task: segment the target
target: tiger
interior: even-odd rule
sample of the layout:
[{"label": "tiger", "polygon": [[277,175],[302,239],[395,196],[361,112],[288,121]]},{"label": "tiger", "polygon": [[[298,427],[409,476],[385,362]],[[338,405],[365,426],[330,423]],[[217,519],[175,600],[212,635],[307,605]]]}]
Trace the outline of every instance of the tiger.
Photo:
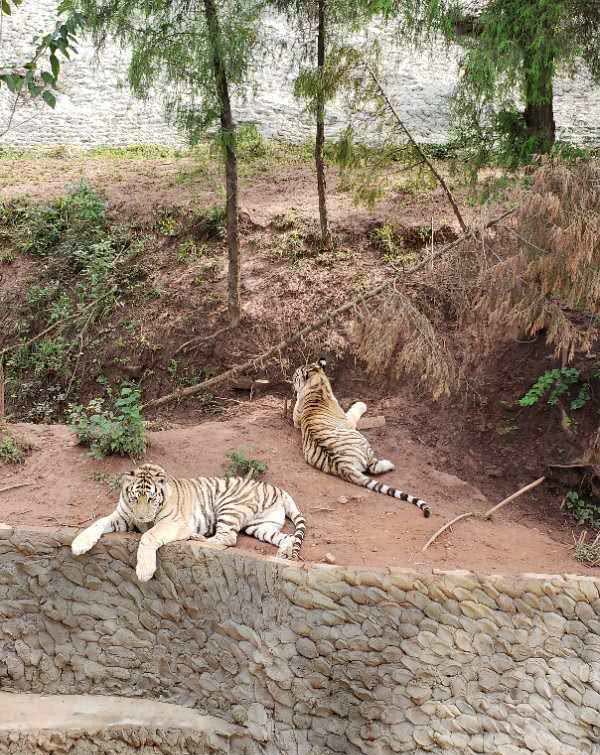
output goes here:
[{"label": "tiger", "polygon": [[[297,559],[306,533],[305,519],[292,498],[287,492],[270,484],[246,478],[234,477],[202,477],[191,479],[177,479],[167,474],[161,466],[147,462],[123,476],[119,499],[115,510],[107,516],[100,518],[76,536],[71,545],[72,553],[77,556],[89,551],[103,535],[111,532],[138,531],[142,533],[137,553],[136,573],[139,581],[145,582],[152,578],[157,568],[156,557],[157,551],[162,545],[179,540],[198,539],[207,548],[223,549],[236,545],[238,533],[243,532],[278,548],[277,557],[287,559]],[[295,529],[293,536],[281,533],[286,517],[290,519]]]},{"label": "tiger", "polygon": [[293,411],[293,425],[301,430],[304,457],[308,464],[351,483],[361,486],[375,492],[388,495],[413,504],[419,508],[426,518],[432,513],[429,504],[419,498],[372,479],[365,473],[378,474],[394,470],[394,464],[386,459],[378,459],[368,441],[357,429],[357,423],[367,410],[366,403],[356,401],[345,414],[332,391],[330,382],[325,373],[326,360],[322,358],[316,362],[296,368],[291,383],[297,396]]}]

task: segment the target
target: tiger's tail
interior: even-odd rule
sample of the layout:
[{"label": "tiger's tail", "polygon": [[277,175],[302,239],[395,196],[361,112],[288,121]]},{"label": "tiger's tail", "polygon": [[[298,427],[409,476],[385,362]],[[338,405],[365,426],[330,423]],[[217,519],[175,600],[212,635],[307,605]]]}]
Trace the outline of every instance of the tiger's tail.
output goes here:
[{"label": "tiger's tail", "polygon": [[293,541],[290,554],[290,559],[297,559],[302,546],[305,535],[306,527],[306,522],[304,517],[291,497],[288,493],[284,498],[285,515],[292,523],[294,527]]},{"label": "tiger's tail", "polygon": [[362,473],[353,469],[351,470],[344,470],[346,479],[351,482],[366,488],[374,492],[393,497],[405,501],[414,505],[422,511],[424,517],[427,518],[431,515],[431,509],[428,503],[419,498],[383,483],[374,480]]}]

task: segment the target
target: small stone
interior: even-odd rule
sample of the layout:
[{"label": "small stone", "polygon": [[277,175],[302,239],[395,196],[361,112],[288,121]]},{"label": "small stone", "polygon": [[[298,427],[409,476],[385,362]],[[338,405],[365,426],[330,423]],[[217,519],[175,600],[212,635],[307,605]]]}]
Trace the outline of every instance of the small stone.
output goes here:
[{"label": "small stone", "polygon": [[323,562],[330,564],[335,564],[336,563],[336,559],[334,555],[330,553],[326,553],[323,558]]},{"label": "small stone", "polygon": [[345,496],[341,496],[337,499],[339,504],[347,504],[349,499]]}]

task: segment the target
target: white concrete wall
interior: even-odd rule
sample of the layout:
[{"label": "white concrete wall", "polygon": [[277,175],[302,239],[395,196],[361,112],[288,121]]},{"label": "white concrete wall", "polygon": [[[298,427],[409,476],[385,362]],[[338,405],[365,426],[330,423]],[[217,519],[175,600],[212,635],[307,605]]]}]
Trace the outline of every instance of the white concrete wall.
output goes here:
[{"label": "white concrete wall", "polygon": [[[0,143],[18,145],[74,144],[83,146],[143,143],[178,144],[183,138],[164,120],[160,95],[145,104],[129,96],[126,78],[128,54],[110,45],[97,60],[90,41],[79,45],[80,54],[65,66],[56,111],[32,106],[19,109],[10,132],[0,139]],[[422,141],[443,142],[447,137],[449,98],[457,79],[458,49],[447,52],[441,47],[432,52],[420,53],[398,47],[390,31],[372,31],[383,45],[386,87],[407,124]],[[254,122],[265,135],[295,141],[304,140],[312,131],[311,122],[292,93],[293,74],[289,52],[279,52],[276,57],[256,61],[256,93],[235,99],[235,112],[239,121]],[[559,137],[578,142],[600,144],[600,88],[594,88],[585,77],[557,81],[555,106]],[[30,48],[32,35],[53,27],[55,0],[25,0],[24,5],[10,18],[5,17],[0,52],[0,65],[16,59]],[[271,19],[263,27],[271,49],[277,49],[276,41],[291,38],[290,31],[282,19]],[[338,103],[328,108],[328,136],[338,133],[347,122],[343,107]],[[0,134],[7,121],[12,99],[4,86],[0,91]]]}]

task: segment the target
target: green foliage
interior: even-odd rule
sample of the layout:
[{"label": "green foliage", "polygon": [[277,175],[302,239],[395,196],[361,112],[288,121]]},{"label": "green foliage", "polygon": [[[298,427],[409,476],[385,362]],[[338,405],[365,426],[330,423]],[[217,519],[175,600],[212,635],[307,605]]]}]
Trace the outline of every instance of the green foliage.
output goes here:
[{"label": "green foliage", "polygon": [[[489,0],[481,9],[478,15],[464,18],[464,11],[443,2],[437,4],[440,18],[445,18],[446,37],[463,44],[465,51],[461,66],[463,71],[455,100],[454,124],[477,161],[482,164],[486,153],[498,153],[501,163],[511,167],[530,162],[533,154],[550,151],[553,136],[547,123],[539,122],[534,114],[553,104],[553,81],[559,68],[572,72],[583,66],[596,78],[600,78],[600,6],[596,3],[577,0]],[[460,30],[468,27],[471,31],[464,37]],[[524,114],[518,110],[522,101],[526,106]]]},{"label": "green foliage", "polygon": [[11,464],[23,464],[25,460],[25,453],[16,440],[9,433],[0,433],[0,463]]},{"label": "green foliage", "polygon": [[600,528],[600,510],[596,504],[588,497],[575,490],[569,490],[565,497],[563,505],[565,510],[576,520],[577,524],[590,526],[596,529]]},{"label": "green foliage", "polygon": [[80,244],[82,240],[90,240],[99,239],[106,230],[105,203],[89,185],[83,182],[73,187],[66,196],[58,199],[48,205],[33,205],[26,210],[20,222],[22,238],[21,246],[24,251],[37,256],[44,257],[55,250],[59,243],[66,242],[66,252],[77,258],[77,252],[72,250],[71,246]]},{"label": "green foliage", "polygon": [[[75,44],[77,40],[76,36],[82,25],[82,15],[73,12],[66,20],[57,22],[53,31],[39,38],[34,38],[35,48],[29,60],[4,66],[0,72],[0,88],[3,84],[18,98],[25,93],[32,98],[40,98],[53,109],[56,104],[56,96],[52,90],[56,91],[61,64],[60,55],[70,60],[70,52],[76,52]],[[13,9],[21,5],[23,0],[1,0],[0,14],[11,15]],[[45,63],[47,58],[49,68],[41,71],[41,66]]]},{"label": "green foliage", "polygon": [[244,450],[233,450],[227,453],[226,458],[230,461],[226,467],[225,472],[228,477],[244,477],[249,476],[255,479],[260,478],[267,470],[267,464],[259,460],[247,457]]},{"label": "green foliage", "polygon": [[[591,398],[590,385],[582,380],[580,369],[563,367],[544,372],[536,381],[525,395],[518,402],[521,407],[530,407],[539,403],[544,396],[548,394],[547,405],[556,406],[562,396],[569,393],[574,387],[578,387],[577,394],[570,397],[569,406],[571,410],[578,410],[585,406]],[[592,376],[597,378],[597,372]]]},{"label": "green foliage", "polygon": [[69,424],[76,434],[81,444],[89,447],[91,455],[99,459],[111,454],[136,457],[142,456],[146,449],[145,428],[141,407],[141,394],[138,389],[123,385],[120,389],[119,395],[115,398],[107,388],[108,398],[113,407],[106,407],[106,399],[101,397],[91,400],[86,407],[79,405],[72,405],[69,410]]},{"label": "green foliage", "polygon": [[167,114],[187,135],[192,145],[199,142],[208,127],[219,121],[222,105],[216,83],[214,66],[215,54],[222,63],[228,86],[234,88],[245,84],[248,77],[251,52],[258,42],[258,26],[265,0],[224,0],[215,4],[218,17],[218,34],[209,28],[203,3],[191,4],[185,0],[176,0],[166,3],[162,0],[67,0],[63,5],[84,15],[86,28],[91,30],[98,45],[102,45],[109,34],[132,51],[127,77],[134,96],[145,99],[158,86],[162,94]]},{"label": "green foliage", "polygon": [[95,147],[91,149],[86,153],[86,157],[94,159],[104,159],[109,158],[123,160],[141,160],[164,159],[170,159],[182,157],[185,151],[163,145],[153,144],[135,144],[119,147],[107,145]]}]

